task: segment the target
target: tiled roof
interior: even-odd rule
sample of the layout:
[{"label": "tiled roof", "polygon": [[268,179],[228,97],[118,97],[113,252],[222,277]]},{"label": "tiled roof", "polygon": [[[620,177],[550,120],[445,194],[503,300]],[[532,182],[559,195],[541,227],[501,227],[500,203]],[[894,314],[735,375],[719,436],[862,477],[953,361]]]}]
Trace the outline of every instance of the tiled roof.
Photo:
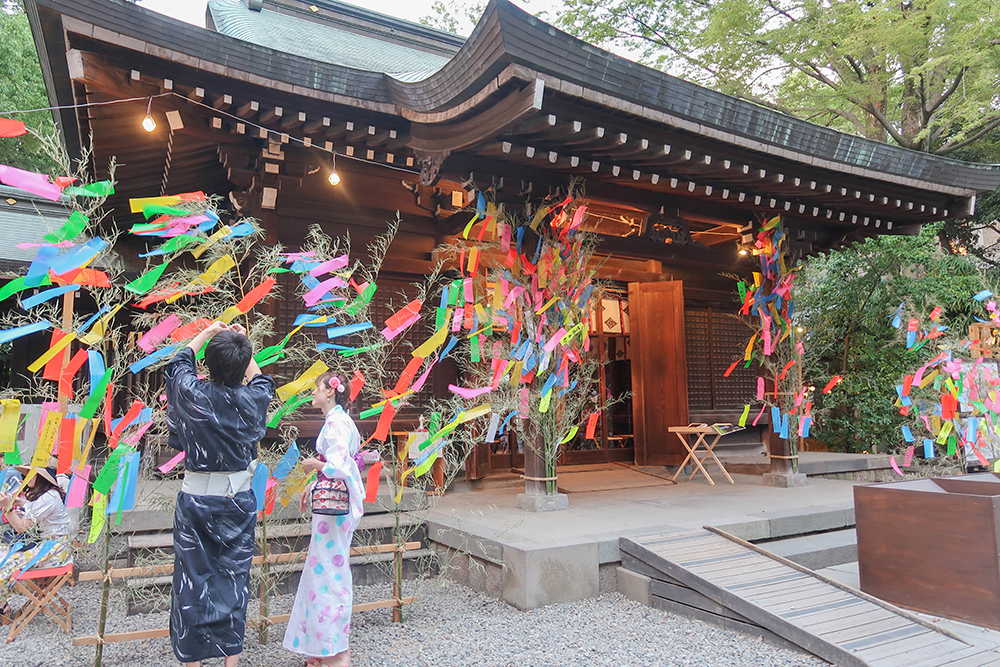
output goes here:
[{"label": "tiled roof", "polygon": [[407,36],[392,28],[386,28],[383,35],[372,31],[364,33],[331,23],[302,18],[265,7],[259,11],[250,10],[243,2],[231,0],[210,0],[208,10],[217,32],[251,43],[318,61],[365,71],[391,74],[403,80],[418,80],[436,72],[449,60],[449,56],[419,48],[419,43],[406,44]]}]

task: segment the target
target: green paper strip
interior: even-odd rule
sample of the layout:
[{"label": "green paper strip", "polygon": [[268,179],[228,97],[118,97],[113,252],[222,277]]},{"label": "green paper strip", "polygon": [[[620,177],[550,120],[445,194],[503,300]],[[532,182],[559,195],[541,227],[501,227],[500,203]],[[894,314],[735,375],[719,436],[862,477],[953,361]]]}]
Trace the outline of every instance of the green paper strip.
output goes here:
[{"label": "green paper strip", "polygon": [[737,424],[741,427],[745,427],[749,414],[750,408],[750,404],[745,405],[742,413]]},{"label": "green paper strip", "polygon": [[385,404],[377,407],[371,408],[358,414],[360,419],[366,419],[380,414],[384,410]]},{"label": "green paper strip", "polygon": [[201,240],[196,237],[186,234],[182,234],[170,239],[161,245],[159,249],[165,253],[177,251],[195,242]]},{"label": "green paper strip", "polygon": [[79,211],[73,211],[65,222],[58,231],[44,235],[43,240],[48,243],[58,243],[72,240],[82,233],[89,223],[89,219]]},{"label": "green paper strip", "polygon": [[368,304],[371,300],[378,286],[373,282],[370,282],[362,292],[345,310],[346,313],[353,316],[357,316],[363,306]]},{"label": "green paper strip", "polygon": [[107,369],[96,387],[92,387],[90,395],[78,414],[79,418],[89,419],[93,418],[112,378],[113,369]]},{"label": "green paper strip", "polygon": [[439,329],[445,325],[445,319],[447,311],[447,308],[441,307],[437,307],[435,317],[435,330]]},{"label": "green paper strip", "polygon": [[169,262],[164,262],[155,268],[148,271],[129,283],[125,285],[125,289],[140,295],[146,294],[152,289],[161,277]]},{"label": "green paper strip", "polygon": [[383,347],[383,344],[379,344],[375,345],[372,345],[359,348],[354,348],[346,350],[340,350],[339,353],[344,358],[355,356],[359,354]]},{"label": "green paper strip", "polygon": [[130,448],[120,444],[110,455],[92,485],[92,489],[107,496],[111,487],[117,479],[119,466],[121,457],[126,453],[130,453]]},{"label": "green paper strip", "polygon": [[293,272],[290,269],[282,267],[273,267],[266,272],[266,274],[285,273]]},{"label": "green paper strip", "polygon": [[187,216],[192,215],[192,212],[184,209],[154,204],[148,204],[144,206],[142,211],[145,218],[148,220],[153,217],[161,215],[174,216]]},{"label": "green paper strip", "polygon": [[463,286],[460,280],[453,281],[449,290],[449,294],[447,304],[449,306],[455,306],[460,292]]},{"label": "green paper strip", "polygon": [[113,182],[106,180],[78,187],[74,186],[69,186],[63,189],[64,194],[72,196],[99,197],[109,196],[114,193]]},{"label": "green paper strip", "polygon": [[[0,302],[19,292],[28,289],[24,284],[26,277],[20,277],[9,282],[0,289]],[[53,284],[47,274],[42,279],[40,286],[45,286]]]},{"label": "green paper strip", "polygon": [[273,428],[278,426],[282,418],[293,412],[306,402],[312,400],[311,392],[296,395],[289,398],[268,422],[267,426]]},{"label": "green paper strip", "polygon": [[480,336],[477,334],[471,338],[470,347],[470,362],[476,363],[480,361],[481,354],[480,343]]},{"label": "green paper strip", "polygon": [[956,439],[954,435],[948,437],[947,455],[951,456],[955,455],[956,451],[957,444]]},{"label": "green paper strip", "polygon": [[560,444],[565,444],[572,440],[576,435],[578,431],[579,427],[578,425],[574,425],[567,434],[561,441]]}]

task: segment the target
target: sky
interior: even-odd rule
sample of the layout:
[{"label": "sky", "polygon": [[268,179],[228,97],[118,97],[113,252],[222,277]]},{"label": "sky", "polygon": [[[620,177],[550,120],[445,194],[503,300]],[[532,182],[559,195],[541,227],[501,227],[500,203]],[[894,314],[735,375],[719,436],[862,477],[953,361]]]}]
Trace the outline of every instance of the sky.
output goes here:
[{"label": "sky", "polygon": [[[351,0],[350,4],[377,11],[384,14],[416,22],[422,17],[431,15],[433,0]],[[169,16],[203,27],[207,0],[140,0],[140,5]],[[552,9],[561,4],[558,0],[518,0],[517,5],[533,13]]]}]

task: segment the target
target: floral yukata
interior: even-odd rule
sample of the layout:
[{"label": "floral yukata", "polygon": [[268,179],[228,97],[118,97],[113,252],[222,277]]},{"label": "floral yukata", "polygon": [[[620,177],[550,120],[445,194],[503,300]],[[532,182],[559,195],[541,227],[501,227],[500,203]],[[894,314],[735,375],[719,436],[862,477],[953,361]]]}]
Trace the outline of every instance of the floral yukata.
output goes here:
[{"label": "floral yukata", "polygon": [[[250,568],[253,555],[256,502],[253,492],[247,489],[229,497],[178,493],[173,529],[175,562],[173,578],[170,621],[170,637],[175,656],[182,662],[196,662],[209,658],[235,655],[243,652]],[[274,381],[269,375],[257,375],[245,386],[231,387],[197,379],[194,352],[185,346],[166,366],[166,390],[168,401],[168,428],[185,452],[185,469],[196,472],[220,472],[245,470],[256,456],[256,445],[266,432],[266,411],[274,391]]]},{"label": "floral yukata", "polygon": [[329,411],[316,443],[317,454],[326,462],[321,474],[329,478],[345,480],[350,496],[350,512],[343,516],[313,515],[311,542],[282,645],[290,651],[317,658],[333,656],[347,650],[353,601],[352,579],[350,568],[350,552],[352,537],[364,511],[364,489],[360,471],[354,457],[360,450],[360,435],[354,423],[338,404]]}]

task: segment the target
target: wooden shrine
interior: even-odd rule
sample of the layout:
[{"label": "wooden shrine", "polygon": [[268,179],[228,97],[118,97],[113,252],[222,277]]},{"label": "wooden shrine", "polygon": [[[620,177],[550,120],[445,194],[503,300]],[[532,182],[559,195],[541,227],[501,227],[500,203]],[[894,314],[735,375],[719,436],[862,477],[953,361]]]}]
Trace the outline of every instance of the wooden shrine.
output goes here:
[{"label": "wooden shrine", "polygon": [[[754,223],[781,214],[789,233],[791,251],[799,256],[843,246],[876,234],[914,234],[922,223],[971,214],[977,194],[1000,185],[1000,168],[957,162],[835,132],[646,68],[572,38],[504,0],[492,0],[468,40],[330,0],[209,1],[206,30],[176,21],[130,3],[107,0],[25,0],[53,107],[66,148],[76,157],[92,135],[97,176],[111,157],[118,159],[119,193],[158,195],[201,190],[226,198],[234,215],[258,217],[271,240],[295,249],[314,222],[335,236],[348,232],[360,250],[399,215],[400,230],[385,267],[384,298],[428,272],[439,244],[455,237],[469,220],[470,196],[484,191],[496,205],[532,209],[576,182],[590,203],[585,228],[599,236],[600,277],[614,283],[592,320],[593,348],[607,359],[593,407],[605,410],[595,438],[567,444],[564,463],[623,461],[644,465],[678,464],[685,453],[666,429],[693,421],[733,421],[753,393],[754,369],[722,373],[740,353],[748,336],[735,320],[734,283],[720,273],[748,273],[753,267],[736,253]],[[480,477],[497,467],[523,466],[516,441],[482,446],[468,463],[468,476]],[[122,196],[108,200],[119,227],[138,221]],[[279,329],[288,326],[299,311],[280,302],[271,308]],[[443,392],[452,373],[444,363],[434,376],[435,389]],[[607,395],[632,391],[631,403],[606,406]],[[148,107],[157,123],[152,133],[139,127]],[[301,434],[315,434],[319,422],[305,415]],[[326,180],[334,165],[343,181],[335,188]],[[401,412],[396,428],[405,428],[414,413]]]}]

